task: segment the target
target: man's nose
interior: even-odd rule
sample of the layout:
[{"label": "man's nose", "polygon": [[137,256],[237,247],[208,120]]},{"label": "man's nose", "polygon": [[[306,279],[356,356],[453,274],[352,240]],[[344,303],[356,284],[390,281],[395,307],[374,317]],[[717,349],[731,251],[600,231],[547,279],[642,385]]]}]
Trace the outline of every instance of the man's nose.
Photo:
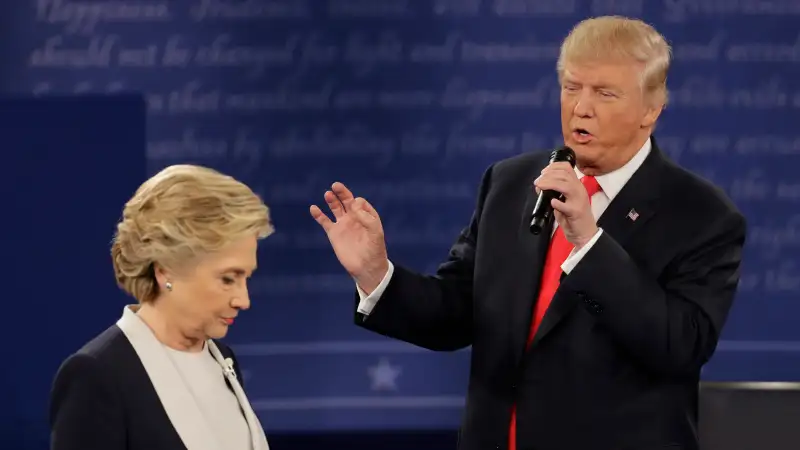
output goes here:
[{"label": "man's nose", "polygon": [[573,111],[576,116],[583,117],[592,117],[594,113],[593,108],[593,101],[590,93],[583,91],[579,96],[575,105]]}]

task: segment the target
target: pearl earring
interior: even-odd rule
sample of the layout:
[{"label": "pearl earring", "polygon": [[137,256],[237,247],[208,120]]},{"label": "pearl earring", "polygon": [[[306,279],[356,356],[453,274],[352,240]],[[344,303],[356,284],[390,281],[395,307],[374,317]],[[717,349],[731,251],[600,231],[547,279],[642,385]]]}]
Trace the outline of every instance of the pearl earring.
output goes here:
[{"label": "pearl earring", "polygon": [[173,287],[172,283],[171,282],[167,282],[166,281],[165,286],[168,291],[172,291]]}]

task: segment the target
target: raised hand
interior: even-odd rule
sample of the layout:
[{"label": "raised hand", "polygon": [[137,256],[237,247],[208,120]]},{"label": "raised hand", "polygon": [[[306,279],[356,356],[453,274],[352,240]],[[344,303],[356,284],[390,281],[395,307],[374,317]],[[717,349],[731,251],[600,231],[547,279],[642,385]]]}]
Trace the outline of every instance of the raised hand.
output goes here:
[{"label": "raised hand", "polygon": [[321,225],[326,234],[339,261],[345,269],[365,292],[370,293],[378,286],[388,270],[388,260],[383,228],[379,215],[369,203],[361,197],[355,198],[352,193],[343,183],[335,182],[330,190],[325,192],[324,198],[334,217],[333,221],[315,204],[310,207],[311,216]]}]

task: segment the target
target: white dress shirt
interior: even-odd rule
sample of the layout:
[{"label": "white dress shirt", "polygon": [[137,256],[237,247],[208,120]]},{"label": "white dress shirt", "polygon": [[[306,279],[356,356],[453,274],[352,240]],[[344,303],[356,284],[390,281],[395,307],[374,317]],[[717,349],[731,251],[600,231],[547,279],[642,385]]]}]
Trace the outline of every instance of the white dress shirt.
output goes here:
[{"label": "white dress shirt", "polygon": [[[651,142],[649,138],[639,151],[622,167],[609,173],[595,177],[602,189],[591,197],[591,206],[593,215],[597,221],[608,206],[644,161],[651,150]],[[394,267],[391,261],[388,261],[389,267],[386,274],[380,283],[372,293],[368,295],[356,284],[360,300],[357,310],[360,314],[369,315],[388,285],[394,271]],[[587,244],[578,251],[573,250],[561,266],[564,273],[569,274],[594,245],[602,233],[603,229],[598,229],[598,231]],[[584,176],[576,166],[575,170],[579,179]],[[552,231],[556,230],[557,222]]]}]

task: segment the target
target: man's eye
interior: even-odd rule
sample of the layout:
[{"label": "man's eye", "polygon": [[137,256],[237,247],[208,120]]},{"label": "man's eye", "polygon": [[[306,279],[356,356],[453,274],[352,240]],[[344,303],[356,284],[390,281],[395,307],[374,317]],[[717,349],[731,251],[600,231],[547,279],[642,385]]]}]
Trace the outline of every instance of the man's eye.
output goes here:
[{"label": "man's eye", "polygon": [[235,280],[229,277],[223,277],[222,279],[224,284],[234,284],[235,282]]}]

